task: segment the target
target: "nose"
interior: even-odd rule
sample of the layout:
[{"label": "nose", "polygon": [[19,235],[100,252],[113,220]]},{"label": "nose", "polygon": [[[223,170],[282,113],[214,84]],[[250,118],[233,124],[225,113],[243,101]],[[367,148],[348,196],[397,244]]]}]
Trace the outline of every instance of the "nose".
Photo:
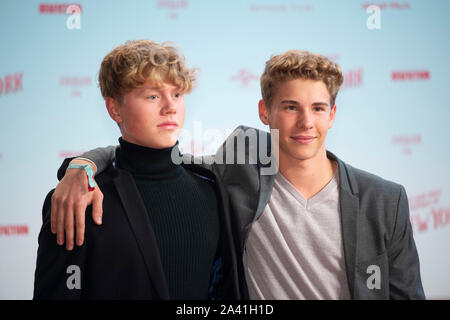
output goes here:
[{"label": "nose", "polygon": [[177,105],[175,99],[169,95],[166,95],[164,98],[164,106],[161,111],[165,114],[175,114],[177,111]]},{"label": "nose", "polygon": [[308,130],[313,128],[313,116],[309,110],[302,110],[304,111],[300,113],[297,120],[297,127],[300,129],[304,130]]}]

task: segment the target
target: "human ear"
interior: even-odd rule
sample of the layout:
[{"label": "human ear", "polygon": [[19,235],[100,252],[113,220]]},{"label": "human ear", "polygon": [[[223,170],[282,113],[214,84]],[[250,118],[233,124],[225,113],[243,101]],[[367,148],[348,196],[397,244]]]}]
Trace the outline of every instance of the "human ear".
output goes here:
[{"label": "human ear", "polygon": [[109,97],[105,99],[105,104],[107,109],[110,116],[116,123],[120,124],[122,121],[122,119],[120,111],[120,105],[118,101],[112,98]]},{"label": "human ear", "polygon": [[336,103],[331,110],[330,114],[330,118],[329,127],[330,129],[334,123],[334,122],[337,108]]},{"label": "human ear", "polygon": [[269,125],[269,111],[263,99],[261,99],[258,104],[259,114],[260,119],[265,125]]}]

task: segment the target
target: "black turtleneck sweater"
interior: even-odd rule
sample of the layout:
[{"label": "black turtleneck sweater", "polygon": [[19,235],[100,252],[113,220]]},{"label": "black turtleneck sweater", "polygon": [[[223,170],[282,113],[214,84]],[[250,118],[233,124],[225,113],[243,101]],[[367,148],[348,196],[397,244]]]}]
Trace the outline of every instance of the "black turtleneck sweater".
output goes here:
[{"label": "black turtleneck sweater", "polygon": [[157,242],[161,259],[169,289],[171,299],[207,299],[213,266],[219,243],[219,236],[220,230],[217,197],[212,183],[196,175],[179,165],[175,165],[171,160],[171,151],[179,152],[176,144],[173,148],[159,149],[154,149],[133,144],[119,138],[120,147],[116,156],[116,166],[132,174],[146,208]]}]

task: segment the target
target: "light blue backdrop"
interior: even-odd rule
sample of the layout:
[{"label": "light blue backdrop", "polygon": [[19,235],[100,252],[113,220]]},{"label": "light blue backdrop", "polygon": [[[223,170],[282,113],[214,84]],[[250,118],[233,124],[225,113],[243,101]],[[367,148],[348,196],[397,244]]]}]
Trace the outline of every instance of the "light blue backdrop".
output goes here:
[{"label": "light blue backdrop", "polygon": [[[366,24],[371,15],[365,9],[369,2],[352,0],[342,1],[249,0],[221,1],[184,0],[136,1],[81,1],[80,29],[69,29],[66,23],[70,16],[41,5],[71,4],[67,2],[42,2],[31,0],[0,0],[0,76],[3,86],[0,95],[0,299],[28,299],[32,297],[38,233],[41,225],[41,209],[46,193],[57,184],[56,171],[65,155],[80,153],[94,147],[116,144],[120,132],[107,113],[97,85],[97,74],[102,58],[115,46],[132,39],[151,39],[158,42],[175,41],[182,47],[189,66],[201,68],[197,88],[186,98],[187,112],[183,149],[192,152],[189,135],[204,147],[193,151],[209,153],[221,142],[206,135],[214,130],[222,138],[239,123],[264,129],[257,116],[257,103],[260,98],[259,77],[271,55],[291,49],[303,49],[327,55],[340,64],[346,77],[346,82],[337,100],[338,111],[336,121],[328,136],[328,148],[348,163],[404,185],[410,198],[411,220],[420,256],[423,282],[427,296],[431,298],[450,297],[450,211],[449,86],[450,64],[448,35],[450,30],[450,1],[374,1],[380,8],[381,29],[369,30]],[[421,79],[393,80],[393,71],[412,77],[425,74]],[[8,91],[5,84],[15,77]],[[195,137],[197,131],[203,136]]]}]

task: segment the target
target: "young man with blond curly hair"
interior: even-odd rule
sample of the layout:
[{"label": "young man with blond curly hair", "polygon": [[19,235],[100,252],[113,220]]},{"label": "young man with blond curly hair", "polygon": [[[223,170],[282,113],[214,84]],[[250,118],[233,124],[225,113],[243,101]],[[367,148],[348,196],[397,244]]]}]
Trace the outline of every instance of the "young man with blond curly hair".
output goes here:
[{"label": "young man with blond curly hair", "polygon": [[[326,149],[326,136],[334,122],[337,109],[335,102],[343,77],[340,67],[325,57],[304,51],[292,50],[269,59],[261,79],[262,98],[259,103],[259,116],[262,122],[270,127],[272,134],[266,133],[269,140],[272,161],[277,161],[279,171],[269,175],[261,173],[268,164],[258,159],[257,164],[216,164],[211,167],[227,189],[232,211],[240,262],[238,271],[245,275],[244,290],[251,299],[425,299],[421,282],[419,260],[409,219],[408,199],[402,186],[350,166]],[[60,191],[60,199],[87,198],[85,177],[76,179],[73,173],[56,188]],[[84,157],[94,160],[100,171],[114,159],[109,155],[114,147],[87,152]],[[252,128],[238,127],[226,141],[217,154],[222,155],[235,150],[228,150],[232,140],[245,137]],[[59,229],[64,229],[62,223],[71,211],[54,213]],[[247,153],[260,147],[249,142]],[[79,186],[83,186],[83,192],[77,192]]]},{"label": "young man with blond curly hair", "polygon": [[[57,245],[51,230],[51,210],[63,210],[58,202],[51,201],[53,191],[48,194],[43,207],[43,224],[40,234],[35,278],[34,299],[220,299],[239,299],[236,259],[228,212],[222,203],[227,201],[214,174],[196,165],[176,165],[171,160],[173,154],[179,154],[177,140],[184,123],[185,113],[184,94],[192,91],[195,70],[186,68],[184,57],[175,47],[146,40],[128,42],[115,48],[103,60],[99,74],[99,85],[109,114],[121,130],[120,145],[114,152],[115,161],[95,177],[99,188],[95,188],[90,169],[78,161],[72,162],[68,171],[84,178],[87,170],[91,186],[98,190],[91,194],[99,196],[105,215],[102,227],[84,220],[85,206],[72,217],[65,220],[65,226],[81,225],[86,238],[83,245],[69,251]],[[101,188],[103,195],[96,193]],[[90,206],[85,212],[92,212]]]}]

